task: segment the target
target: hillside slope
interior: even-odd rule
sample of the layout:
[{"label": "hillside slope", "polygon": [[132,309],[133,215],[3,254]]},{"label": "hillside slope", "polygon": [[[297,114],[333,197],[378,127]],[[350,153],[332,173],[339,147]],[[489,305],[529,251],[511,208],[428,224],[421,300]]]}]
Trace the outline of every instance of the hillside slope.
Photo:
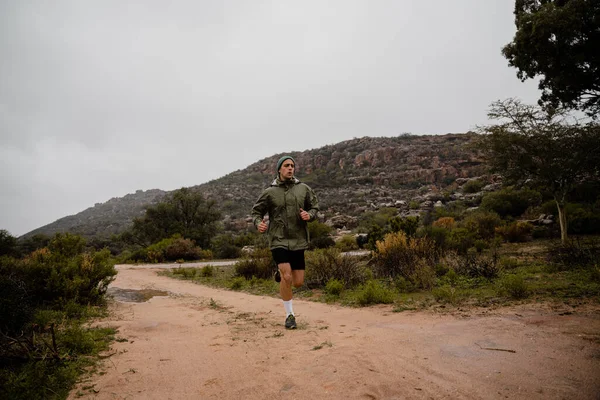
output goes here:
[{"label": "hillside slope", "polygon": [[[349,140],[315,149],[290,153],[296,160],[298,167],[297,176],[312,187],[319,196],[323,220],[331,219],[337,215],[356,216],[367,210],[372,210],[385,206],[400,206],[406,208],[410,201],[440,200],[444,191],[453,191],[457,186],[457,179],[477,177],[485,174],[485,167],[480,154],[472,146],[477,134],[447,134],[443,135],[403,135],[396,137],[366,137]],[[66,217],[27,233],[25,238],[38,233],[51,235],[57,232],[74,232],[87,237],[106,236],[121,232],[130,227],[134,218],[142,215],[146,206],[155,204],[170,192],[154,189],[134,193],[93,206],[75,215]],[[249,211],[260,193],[275,177],[275,165],[282,153],[258,161],[242,170],[237,170],[218,179],[192,187],[208,196],[218,200],[224,215],[223,223],[226,230],[246,229]]]}]

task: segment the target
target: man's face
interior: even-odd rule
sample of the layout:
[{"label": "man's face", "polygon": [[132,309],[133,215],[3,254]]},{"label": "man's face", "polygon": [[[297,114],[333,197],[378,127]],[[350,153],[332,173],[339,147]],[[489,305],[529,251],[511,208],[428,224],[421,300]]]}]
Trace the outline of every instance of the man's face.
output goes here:
[{"label": "man's face", "polygon": [[283,163],[279,171],[280,177],[280,179],[285,180],[290,180],[294,175],[295,167],[294,162],[290,159],[286,159]]}]

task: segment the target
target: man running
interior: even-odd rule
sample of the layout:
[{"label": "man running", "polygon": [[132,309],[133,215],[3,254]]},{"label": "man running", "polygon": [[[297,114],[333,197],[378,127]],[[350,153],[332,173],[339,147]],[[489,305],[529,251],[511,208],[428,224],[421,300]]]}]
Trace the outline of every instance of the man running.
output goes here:
[{"label": "man running", "polygon": [[[277,176],[268,188],[263,191],[252,210],[253,221],[259,232],[263,233],[267,232],[271,252],[277,267],[275,278],[280,284],[280,293],[286,313],[285,328],[290,329],[296,329],[296,322],[292,304],[292,285],[299,288],[304,282],[305,261],[304,254],[309,245],[308,222],[317,218],[318,206],[318,200],[312,189],[307,185],[299,181],[295,176],[295,160],[290,156],[282,156],[277,163]],[[268,223],[264,218],[268,215]]]}]

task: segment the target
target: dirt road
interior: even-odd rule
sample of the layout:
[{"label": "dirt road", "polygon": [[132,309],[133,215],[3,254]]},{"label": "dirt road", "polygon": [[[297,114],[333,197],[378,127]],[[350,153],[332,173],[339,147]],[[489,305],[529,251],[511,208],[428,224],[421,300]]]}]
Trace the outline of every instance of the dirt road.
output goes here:
[{"label": "dirt road", "polygon": [[150,289],[166,291],[169,296],[158,296],[141,303],[114,301],[112,317],[100,324],[118,327],[120,341],[113,345],[114,355],[104,361],[102,375],[96,374],[73,391],[70,398],[114,399],[475,399],[600,399],[600,308],[554,309],[547,305],[529,305],[493,310],[478,310],[450,315],[431,312],[392,312],[389,306],[354,309],[298,300],[293,302],[300,328],[294,331],[283,330],[283,307],[278,299],[209,288],[156,275],[157,269],[122,267],[111,287],[123,289]]}]

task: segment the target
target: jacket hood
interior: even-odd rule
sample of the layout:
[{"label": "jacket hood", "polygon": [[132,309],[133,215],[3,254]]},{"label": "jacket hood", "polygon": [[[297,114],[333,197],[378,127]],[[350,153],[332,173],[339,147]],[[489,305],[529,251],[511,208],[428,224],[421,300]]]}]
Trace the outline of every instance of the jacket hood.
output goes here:
[{"label": "jacket hood", "polygon": [[[287,182],[281,181],[277,176],[272,182],[270,186],[278,186],[286,183]],[[292,183],[296,184],[300,183],[300,179],[299,181],[295,176],[291,179]]]}]

